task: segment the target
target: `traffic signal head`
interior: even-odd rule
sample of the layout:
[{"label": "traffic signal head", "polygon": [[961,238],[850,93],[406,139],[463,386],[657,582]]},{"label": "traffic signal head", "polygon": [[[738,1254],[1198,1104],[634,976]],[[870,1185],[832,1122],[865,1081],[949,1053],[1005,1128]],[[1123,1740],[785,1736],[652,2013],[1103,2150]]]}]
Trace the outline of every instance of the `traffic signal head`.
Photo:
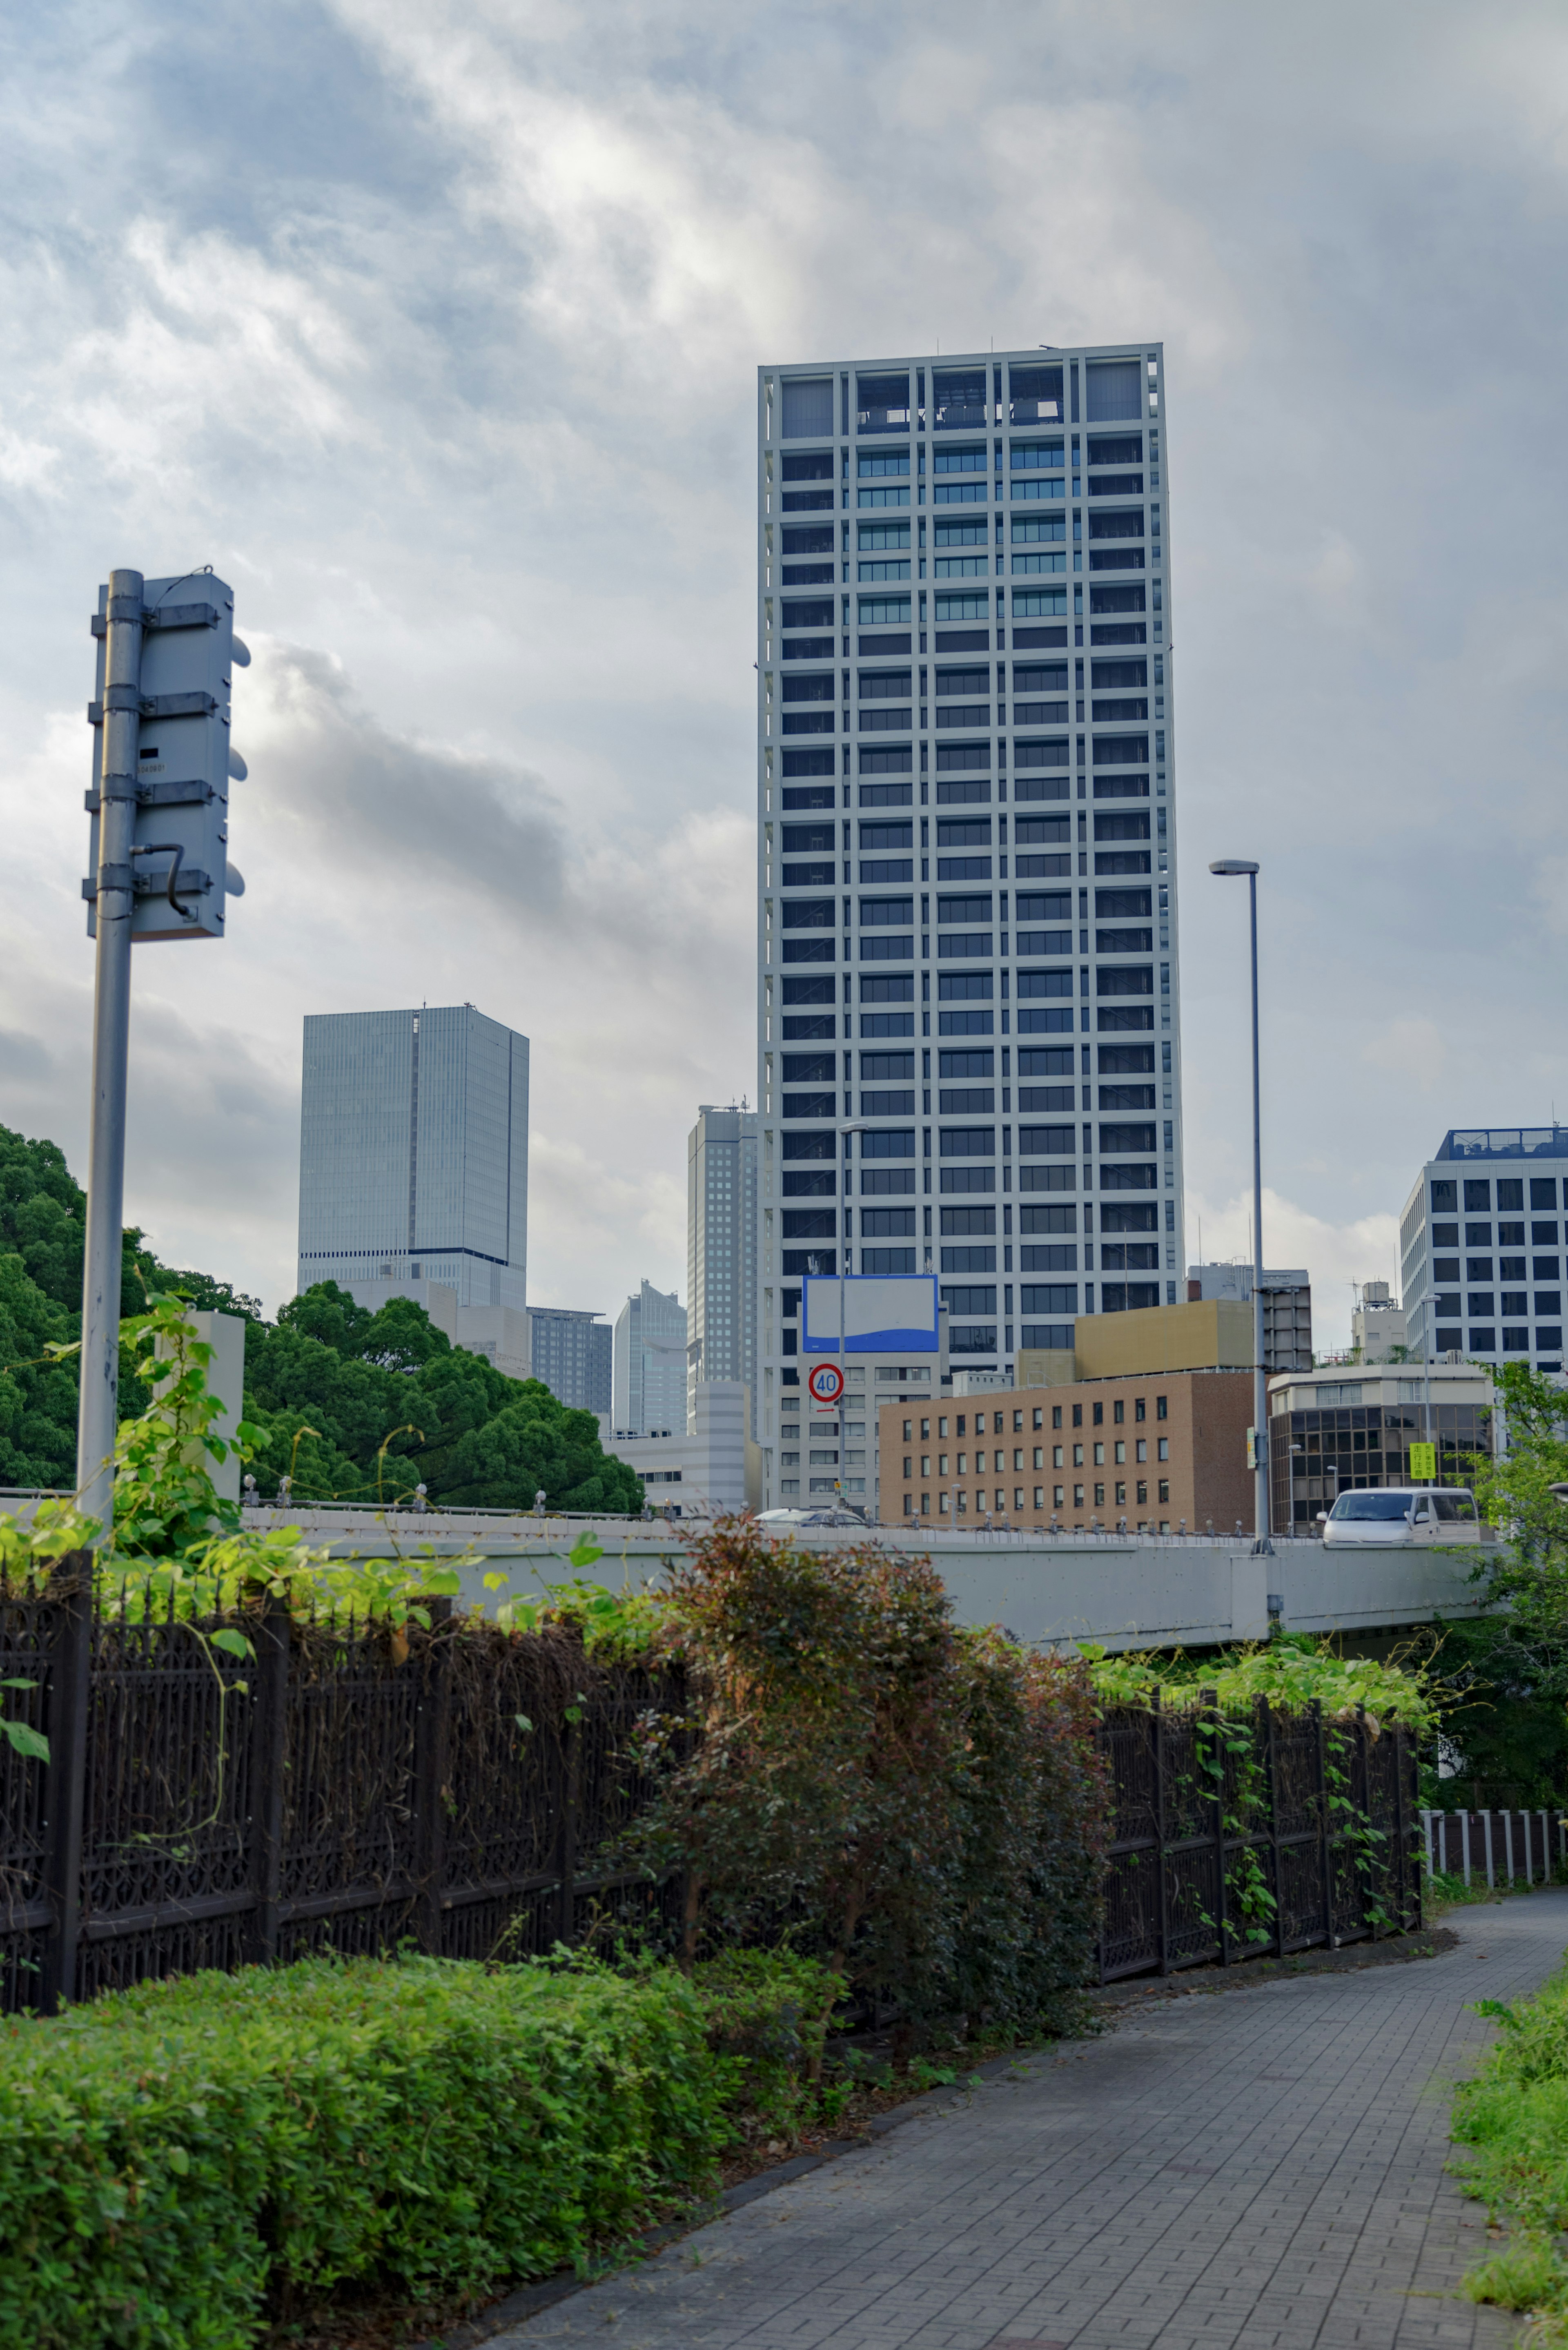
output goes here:
[{"label": "traffic signal head", "polygon": [[[233,631],[233,592],[209,570],[144,581],[132,875],[134,893],[133,941],[223,936],[227,897],[241,895],[244,881],[227,858],[230,779],[244,779],[244,764],[229,743],[232,669],[248,664],[250,655]],[[82,885],[88,902],[88,934],[96,934],[108,589],[100,587],[99,612],[91,624],[98,641],[98,692],[88,713],[94,727],[93,781],[86,803],[92,817],[89,879]]]}]

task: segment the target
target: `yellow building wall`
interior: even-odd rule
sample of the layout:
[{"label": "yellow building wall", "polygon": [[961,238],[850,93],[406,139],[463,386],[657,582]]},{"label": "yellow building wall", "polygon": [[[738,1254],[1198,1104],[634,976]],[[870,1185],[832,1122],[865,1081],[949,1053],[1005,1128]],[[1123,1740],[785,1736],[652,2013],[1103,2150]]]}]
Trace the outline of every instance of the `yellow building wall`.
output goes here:
[{"label": "yellow building wall", "polygon": [[[1253,1364],[1253,1308],[1237,1300],[1214,1299],[1078,1317],[1075,1326],[1075,1377],[1078,1380],[1147,1375],[1189,1369],[1246,1368]],[[1023,1383],[1021,1356],[1019,1383]]]}]

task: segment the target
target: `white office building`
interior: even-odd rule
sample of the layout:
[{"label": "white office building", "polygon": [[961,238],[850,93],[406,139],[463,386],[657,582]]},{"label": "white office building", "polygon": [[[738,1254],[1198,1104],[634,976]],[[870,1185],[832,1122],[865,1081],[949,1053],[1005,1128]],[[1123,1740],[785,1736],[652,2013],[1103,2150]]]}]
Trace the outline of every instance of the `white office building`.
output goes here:
[{"label": "white office building", "polygon": [[[465,1005],[310,1016],[305,1019],[297,1273],[298,1290],[331,1279],[374,1305],[394,1294],[427,1299],[429,1284],[453,1294],[458,1309],[495,1308],[521,1315],[525,1308],[529,1040]],[[488,1334],[504,1353],[522,1353],[501,1330]]]},{"label": "white office building", "polygon": [[695,1427],[696,1386],[719,1381],[744,1383],[754,1398],[758,1297],[757,1115],[743,1107],[702,1105],[688,1140],[688,1400],[685,1424]]},{"label": "white office building", "polygon": [[1409,1353],[1407,1318],[1386,1282],[1374,1280],[1359,1284],[1356,1303],[1352,1313],[1352,1356],[1366,1365],[1406,1361]]},{"label": "white office building", "polygon": [[688,1414],[687,1373],[688,1315],[675,1294],[659,1293],[644,1279],[639,1292],[628,1297],[618,1316],[613,1336],[611,1413],[614,1437],[679,1434],[686,1429]]},{"label": "white office building", "polygon": [[770,1498],[782,1498],[785,1414],[798,1437],[801,1279],[810,1273],[939,1277],[952,1369],[1009,1371],[1019,1347],[1070,1347],[1075,1315],[1175,1302],[1184,1261],[1167,423],[1159,345],[763,366],[758,386],[759,1120],[762,1195],[759,1432]]},{"label": "white office building", "polygon": [[1568,1130],[1552,1124],[1535,1129],[1450,1129],[1435,1157],[1421,1170],[1400,1218],[1401,1281],[1408,1351],[1415,1359],[1525,1360],[1542,1369],[1561,1369],[1563,1359],[1563,1214],[1568,1206]]}]

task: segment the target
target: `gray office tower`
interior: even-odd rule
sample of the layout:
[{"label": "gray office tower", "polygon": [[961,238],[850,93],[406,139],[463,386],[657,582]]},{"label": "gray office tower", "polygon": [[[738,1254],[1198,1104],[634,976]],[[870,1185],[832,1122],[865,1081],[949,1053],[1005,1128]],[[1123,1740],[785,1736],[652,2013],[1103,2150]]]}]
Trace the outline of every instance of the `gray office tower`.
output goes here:
[{"label": "gray office tower", "polygon": [[544,1384],[565,1406],[607,1415],[612,1408],[612,1332],[597,1311],[531,1308],[528,1313],[530,1374]]},{"label": "gray office tower", "polygon": [[1018,1347],[1070,1347],[1075,1315],[1175,1301],[1184,1260],[1168,447],[1159,345],[763,367],[758,384],[759,1049],[763,1182],[763,1404],[795,1349],[789,1324],[806,1270],[940,1275],[952,1367],[1008,1369]]},{"label": "gray office tower", "polygon": [[431,1283],[455,1292],[457,1307],[524,1308],[525,1303],[529,1045],[527,1039],[467,1006],[306,1016],[305,1022],[298,1260],[298,1288],[323,1280],[428,1297]]},{"label": "gray office tower", "polygon": [[688,1426],[694,1424],[692,1389],[701,1381],[743,1381],[751,1390],[751,1427],[754,1436],[757,1293],[757,1115],[742,1107],[702,1105],[688,1141]]}]

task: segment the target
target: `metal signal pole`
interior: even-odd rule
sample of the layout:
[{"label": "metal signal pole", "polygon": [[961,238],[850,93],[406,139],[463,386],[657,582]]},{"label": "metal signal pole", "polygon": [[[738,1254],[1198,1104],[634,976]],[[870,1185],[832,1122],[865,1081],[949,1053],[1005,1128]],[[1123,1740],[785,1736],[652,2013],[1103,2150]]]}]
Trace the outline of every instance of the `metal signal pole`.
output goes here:
[{"label": "metal signal pole", "polygon": [[92,1090],[82,1316],[77,1480],[78,1506],[107,1525],[109,1518],[117,1412],[133,892],[132,852],[136,823],[144,578],[137,570],[119,569],[109,576],[107,613],[96,912],[96,957]]}]

